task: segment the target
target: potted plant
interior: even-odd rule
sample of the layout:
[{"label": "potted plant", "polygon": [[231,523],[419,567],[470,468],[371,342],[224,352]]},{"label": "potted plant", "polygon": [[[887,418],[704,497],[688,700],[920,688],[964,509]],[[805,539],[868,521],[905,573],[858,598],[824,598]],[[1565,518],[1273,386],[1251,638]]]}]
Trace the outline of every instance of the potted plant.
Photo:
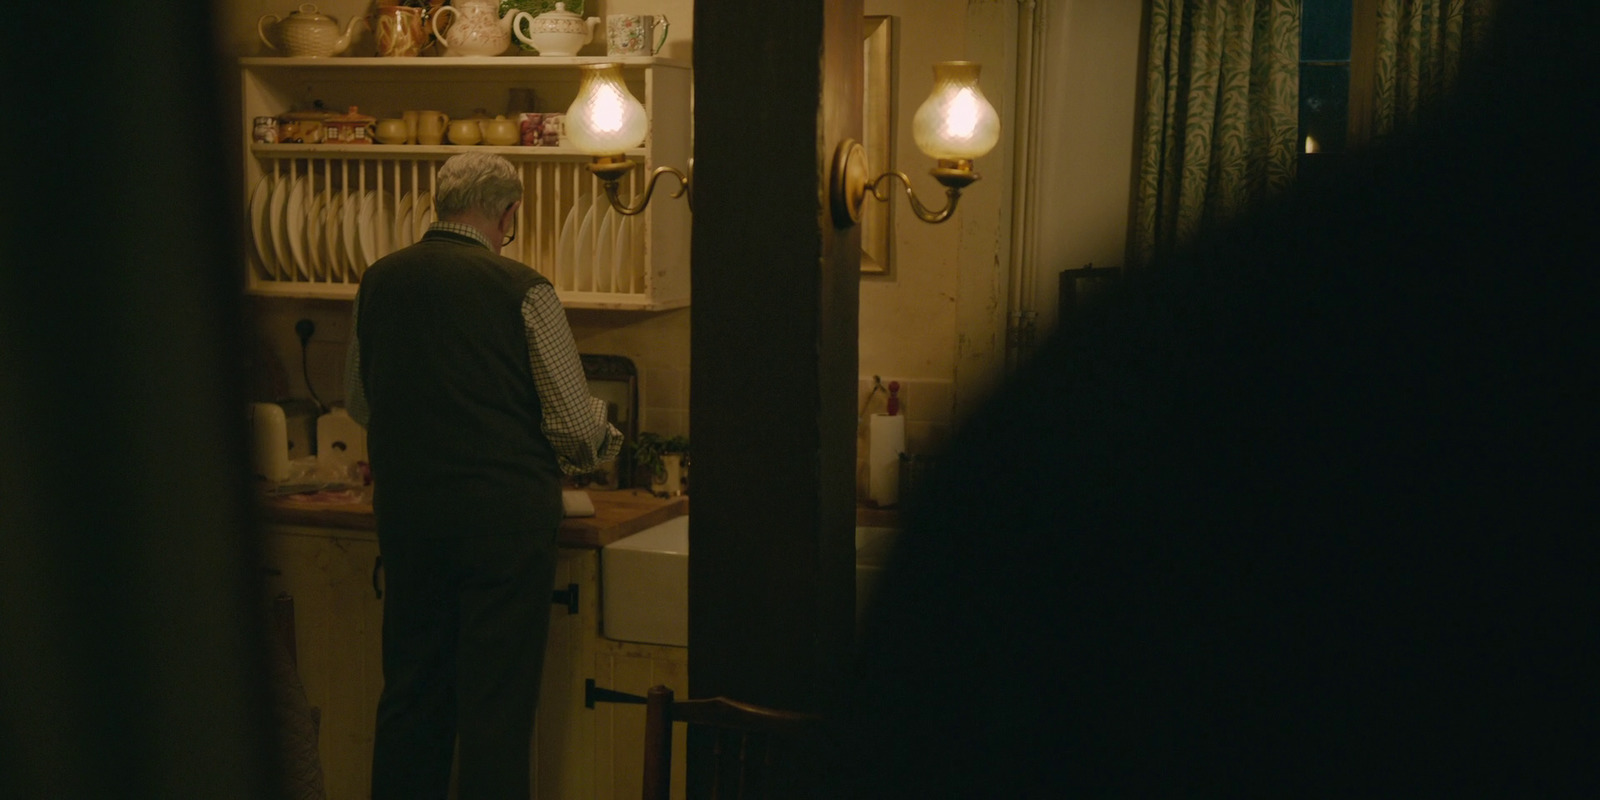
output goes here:
[{"label": "potted plant", "polygon": [[648,485],[653,493],[659,496],[672,496],[682,493],[686,480],[689,440],[685,436],[664,437],[652,432],[641,432],[637,437],[633,447],[633,458],[640,478],[637,482],[641,485]]}]

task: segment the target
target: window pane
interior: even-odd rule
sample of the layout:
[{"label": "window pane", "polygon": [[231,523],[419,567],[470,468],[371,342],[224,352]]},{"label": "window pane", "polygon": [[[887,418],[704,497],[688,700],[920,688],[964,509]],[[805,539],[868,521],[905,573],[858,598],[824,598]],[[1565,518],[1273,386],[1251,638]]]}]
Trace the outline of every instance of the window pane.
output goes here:
[{"label": "window pane", "polygon": [[[1344,150],[1348,121],[1349,65],[1318,65],[1302,64],[1300,70],[1299,125],[1300,152],[1339,152]],[[1312,141],[1308,151],[1308,136]]]},{"label": "window pane", "polygon": [[1304,0],[1302,8],[1300,61],[1348,61],[1351,56],[1352,0]]}]

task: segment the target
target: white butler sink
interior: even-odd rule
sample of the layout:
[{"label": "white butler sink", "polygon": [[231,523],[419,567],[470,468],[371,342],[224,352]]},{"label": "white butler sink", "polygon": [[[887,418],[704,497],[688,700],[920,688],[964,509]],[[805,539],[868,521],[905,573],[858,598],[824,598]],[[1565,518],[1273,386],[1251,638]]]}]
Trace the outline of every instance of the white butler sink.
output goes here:
[{"label": "white butler sink", "polygon": [[[689,519],[686,514],[603,547],[601,554],[602,635],[615,640],[688,647],[688,579]],[[869,600],[898,530],[884,527],[857,527],[855,532],[856,550],[856,600],[857,616]]]},{"label": "white butler sink", "polygon": [[604,547],[601,552],[601,598],[602,634],[610,639],[688,647],[688,515],[683,515],[626,537]]}]

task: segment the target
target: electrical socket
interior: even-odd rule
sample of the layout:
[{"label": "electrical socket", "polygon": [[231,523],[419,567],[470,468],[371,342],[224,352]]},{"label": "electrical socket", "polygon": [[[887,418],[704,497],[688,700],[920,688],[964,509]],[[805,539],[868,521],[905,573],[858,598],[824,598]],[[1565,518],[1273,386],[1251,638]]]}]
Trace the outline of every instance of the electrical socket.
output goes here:
[{"label": "electrical socket", "polygon": [[298,321],[295,325],[295,330],[300,339],[302,346],[305,346],[315,333],[315,324],[312,320],[303,318]]}]

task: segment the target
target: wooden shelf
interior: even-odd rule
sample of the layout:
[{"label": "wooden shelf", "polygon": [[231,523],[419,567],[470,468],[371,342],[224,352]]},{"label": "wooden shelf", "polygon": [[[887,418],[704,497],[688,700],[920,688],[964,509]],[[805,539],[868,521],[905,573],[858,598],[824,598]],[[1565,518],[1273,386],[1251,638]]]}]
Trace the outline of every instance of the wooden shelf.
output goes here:
[{"label": "wooden shelf", "polygon": [[[447,158],[467,151],[492,153],[512,159],[535,159],[588,160],[590,156],[575,148],[564,146],[504,146],[478,145],[451,145],[325,144],[273,144],[251,143],[251,153],[259,158],[301,158],[366,156],[374,158],[433,157]],[[644,148],[636,148],[623,153],[630,158],[646,158],[650,153]]]},{"label": "wooden shelf", "polygon": [[337,56],[320,58],[263,56],[241,58],[239,62],[242,67],[258,69],[282,68],[355,69],[369,70],[375,68],[404,69],[548,69],[604,63],[617,63],[625,68],[666,67],[688,69],[691,65],[681,60],[657,56],[617,57],[594,56],[560,57],[518,56],[468,57],[427,56],[407,57],[351,57]]}]

